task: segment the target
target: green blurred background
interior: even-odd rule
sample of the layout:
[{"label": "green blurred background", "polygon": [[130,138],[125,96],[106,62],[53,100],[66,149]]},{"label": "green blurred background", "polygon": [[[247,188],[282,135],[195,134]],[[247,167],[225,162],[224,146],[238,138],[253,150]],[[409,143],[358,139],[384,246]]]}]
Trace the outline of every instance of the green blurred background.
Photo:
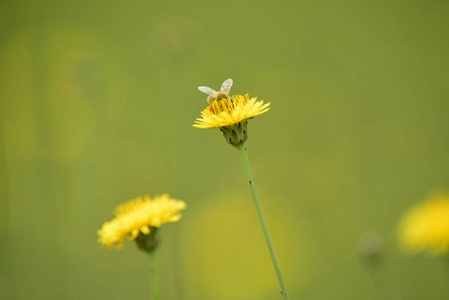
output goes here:
[{"label": "green blurred background", "polygon": [[[117,204],[140,195],[167,193],[189,204],[180,223],[164,225],[160,251],[163,299],[280,299],[276,280],[236,151],[226,143],[218,130],[199,130],[190,126],[207,104],[205,96],[197,91],[199,84],[217,88],[227,78],[234,79],[233,93],[248,94],[273,103],[270,112],[250,121],[248,151],[291,299],[448,299],[449,264],[441,259],[423,255],[404,257],[397,244],[396,229],[401,213],[435,189],[449,188],[449,119],[449,2],[443,0],[421,1],[225,1],[4,1],[0,1],[0,299],[149,299],[149,281],[147,258],[128,241],[122,251],[104,249],[97,241],[96,231],[112,216],[111,211]],[[374,230],[384,237],[383,261],[372,268],[363,262],[356,247],[362,233]]]}]

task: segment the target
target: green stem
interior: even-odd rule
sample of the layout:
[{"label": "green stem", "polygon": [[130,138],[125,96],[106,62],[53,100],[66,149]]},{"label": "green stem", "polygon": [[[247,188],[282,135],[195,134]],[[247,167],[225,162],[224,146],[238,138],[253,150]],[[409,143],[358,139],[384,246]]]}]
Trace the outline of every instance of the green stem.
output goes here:
[{"label": "green stem", "polygon": [[160,298],[160,282],[159,271],[156,252],[157,251],[153,250],[148,253],[150,263],[151,281],[151,291],[152,296],[151,299],[154,300],[159,300]]},{"label": "green stem", "polygon": [[248,180],[252,195],[253,199],[256,209],[266,242],[270,255],[276,274],[277,278],[279,282],[281,295],[287,300],[289,299],[283,278],[274,248],[269,232],[261,204],[259,198],[255,184],[249,161],[246,150],[246,146],[244,142],[242,144],[235,146],[238,151],[240,160],[243,166],[247,180]]}]

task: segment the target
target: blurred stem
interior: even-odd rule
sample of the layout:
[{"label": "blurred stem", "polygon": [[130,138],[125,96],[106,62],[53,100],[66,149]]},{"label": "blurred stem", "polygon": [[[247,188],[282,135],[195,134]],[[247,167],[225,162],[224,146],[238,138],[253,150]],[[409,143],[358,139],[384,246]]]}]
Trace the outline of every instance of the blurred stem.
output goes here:
[{"label": "blurred stem", "polygon": [[160,282],[159,271],[156,252],[155,250],[148,252],[149,259],[150,263],[151,283],[151,300],[159,300],[160,298]]},{"label": "blurred stem", "polygon": [[240,160],[243,166],[245,174],[250,186],[251,192],[256,209],[263,232],[265,239],[269,252],[276,274],[280,287],[283,298],[287,300],[289,299],[283,278],[274,248],[265,218],[260,200],[258,195],[249,161],[246,150],[246,145],[247,144],[243,143],[235,146],[238,151]]},{"label": "blurred stem", "polygon": [[368,269],[373,281],[377,288],[382,299],[400,300],[403,299],[402,295],[397,279],[390,263],[385,259],[383,261],[379,261],[376,265],[372,264],[368,265]]}]

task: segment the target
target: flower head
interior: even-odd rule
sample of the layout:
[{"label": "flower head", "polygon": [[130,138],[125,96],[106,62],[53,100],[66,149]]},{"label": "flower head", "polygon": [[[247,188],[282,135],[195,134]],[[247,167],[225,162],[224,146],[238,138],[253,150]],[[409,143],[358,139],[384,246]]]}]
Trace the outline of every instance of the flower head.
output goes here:
[{"label": "flower head", "polygon": [[167,193],[153,198],[152,200],[149,196],[139,197],[131,200],[118,206],[114,212],[115,218],[109,222],[105,222],[102,227],[98,232],[99,238],[99,242],[109,247],[115,247],[119,249],[123,246],[123,242],[127,237],[131,240],[135,240],[140,235],[148,236],[153,231],[164,223],[173,222],[177,222],[181,217],[180,211],[186,208],[186,203],[181,200],[171,199]]},{"label": "flower head", "polygon": [[209,107],[201,112],[201,118],[197,118],[193,126],[199,128],[219,128],[222,132],[227,142],[235,147],[240,147],[244,145],[248,137],[247,120],[264,113],[268,111],[271,103],[264,104],[263,100],[258,102],[256,97],[250,99],[247,93],[245,96],[238,95],[231,98],[227,97],[212,101]]},{"label": "flower head", "polygon": [[443,194],[435,194],[430,197],[423,203],[412,207],[409,211],[403,218],[400,224],[399,230],[400,236],[400,242],[405,249],[415,253],[420,251],[427,250],[434,254],[440,254],[445,252],[449,252],[449,194]]},{"label": "flower head", "polygon": [[207,129],[214,128],[220,128],[230,126],[237,124],[264,113],[268,111],[271,103],[265,103],[262,101],[257,101],[257,97],[249,98],[248,93],[244,96],[238,95],[232,96],[232,98],[225,98],[212,102],[210,106],[201,112],[201,117],[196,119],[195,124],[193,126],[197,128],[203,128]]}]

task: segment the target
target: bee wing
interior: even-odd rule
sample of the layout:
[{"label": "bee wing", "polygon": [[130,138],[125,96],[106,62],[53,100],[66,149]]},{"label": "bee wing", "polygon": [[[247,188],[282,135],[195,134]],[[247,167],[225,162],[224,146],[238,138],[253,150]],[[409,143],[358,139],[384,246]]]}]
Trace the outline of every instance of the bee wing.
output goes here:
[{"label": "bee wing", "polygon": [[217,98],[216,97],[217,92],[214,90],[208,87],[204,86],[200,86],[199,88],[198,86],[198,90],[207,95],[213,98]]},{"label": "bee wing", "polygon": [[230,79],[225,80],[222,85],[220,89],[220,91],[225,93],[229,93],[233,84],[233,80],[229,78]]}]

